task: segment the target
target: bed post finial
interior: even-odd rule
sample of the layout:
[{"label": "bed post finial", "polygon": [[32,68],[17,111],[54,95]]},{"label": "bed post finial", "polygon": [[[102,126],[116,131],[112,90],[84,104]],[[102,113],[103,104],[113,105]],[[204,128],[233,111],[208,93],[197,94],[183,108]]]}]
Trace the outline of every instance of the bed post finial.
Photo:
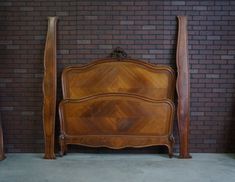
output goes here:
[{"label": "bed post finial", "polygon": [[177,48],[176,55],[177,73],[178,71],[176,86],[178,97],[177,117],[178,123],[179,134],[180,144],[180,158],[191,158],[190,154],[189,153],[189,135],[190,113],[190,80],[189,73],[188,52],[188,45],[187,24],[187,17],[185,16],[177,16],[178,20],[178,33]]},{"label": "bed post finial", "polygon": [[43,90],[43,123],[44,131],[45,149],[45,153],[44,158],[47,159],[55,159],[54,146],[55,121],[56,107],[56,99],[57,83],[56,54],[56,29],[57,17],[49,17],[48,20],[48,27],[45,47],[44,56],[44,69]]}]

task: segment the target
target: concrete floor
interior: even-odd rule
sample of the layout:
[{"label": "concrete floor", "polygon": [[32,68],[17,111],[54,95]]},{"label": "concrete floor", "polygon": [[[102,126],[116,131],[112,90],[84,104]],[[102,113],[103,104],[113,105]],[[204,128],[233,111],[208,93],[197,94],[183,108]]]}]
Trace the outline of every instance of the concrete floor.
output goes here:
[{"label": "concrete floor", "polygon": [[177,182],[235,182],[235,154],[193,154],[193,159],[184,160],[175,158],[169,159],[167,155],[151,154],[91,154],[71,153],[61,158],[57,158],[57,160],[46,160],[42,159],[43,154],[8,154],[6,160],[0,162],[0,182],[151,182],[155,181],[164,182],[168,182],[172,181]]}]

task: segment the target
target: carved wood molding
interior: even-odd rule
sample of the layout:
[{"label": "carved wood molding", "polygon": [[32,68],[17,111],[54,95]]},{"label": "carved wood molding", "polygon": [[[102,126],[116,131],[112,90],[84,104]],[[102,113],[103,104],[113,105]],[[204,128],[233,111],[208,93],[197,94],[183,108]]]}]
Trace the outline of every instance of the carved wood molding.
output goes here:
[{"label": "carved wood molding", "polygon": [[5,159],[4,147],[3,138],[3,132],[2,128],[1,117],[0,118],[0,161],[4,159]]},{"label": "carved wood molding", "polygon": [[190,154],[189,153],[189,135],[190,113],[190,82],[189,73],[188,52],[187,21],[187,17],[185,16],[178,16],[178,35],[177,46],[176,59],[178,75],[177,74],[176,88],[178,96],[178,101],[177,114],[178,124],[180,143],[180,158],[191,158]]},{"label": "carved wood molding", "polygon": [[47,159],[55,159],[54,146],[55,121],[56,107],[56,93],[57,83],[56,56],[56,29],[57,17],[49,17],[48,20],[48,28],[46,41],[44,55],[44,70],[43,91],[43,97],[44,95],[43,104],[43,125],[44,129],[45,149],[45,153],[44,158]]}]

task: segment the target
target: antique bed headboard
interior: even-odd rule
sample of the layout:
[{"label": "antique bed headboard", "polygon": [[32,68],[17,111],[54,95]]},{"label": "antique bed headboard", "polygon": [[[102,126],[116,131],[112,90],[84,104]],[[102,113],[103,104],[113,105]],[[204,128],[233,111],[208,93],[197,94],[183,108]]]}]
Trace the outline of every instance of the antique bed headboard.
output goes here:
[{"label": "antique bed headboard", "polygon": [[142,61],[127,58],[119,60],[112,58],[104,58],[106,59],[99,60],[83,66],[74,66],[68,67],[63,70],[62,77],[62,81],[63,99],[77,99],[82,98],[86,96],[110,92],[117,93],[117,92],[130,93],[141,95],[151,98],[158,99],[171,99],[174,97],[175,89],[175,76],[174,72],[171,67],[163,65],[157,65],[146,63]]},{"label": "antique bed headboard", "polygon": [[[167,66],[150,64],[139,60],[134,60],[119,54],[120,50],[113,54],[109,57],[83,66],[74,66],[66,68],[63,72],[62,77],[63,100],[61,102],[59,108],[61,123],[61,135],[60,139],[62,154],[67,150],[66,144],[80,144],[90,146],[106,146],[112,148],[121,148],[129,146],[135,147],[139,147],[155,145],[166,145],[171,156],[174,140],[172,136],[172,126],[174,111],[174,105],[173,100],[175,87],[177,91],[178,99],[177,113],[180,142],[180,158],[190,158],[188,144],[189,122],[189,72],[187,54],[187,21],[185,16],[179,16],[177,51],[176,59],[177,67],[177,79],[175,84],[174,70]],[[56,101],[56,17],[50,17],[48,23],[48,30],[45,50],[44,63],[45,68],[43,85],[44,101],[43,118],[45,142],[45,159],[55,159],[54,148],[54,136]]]}]

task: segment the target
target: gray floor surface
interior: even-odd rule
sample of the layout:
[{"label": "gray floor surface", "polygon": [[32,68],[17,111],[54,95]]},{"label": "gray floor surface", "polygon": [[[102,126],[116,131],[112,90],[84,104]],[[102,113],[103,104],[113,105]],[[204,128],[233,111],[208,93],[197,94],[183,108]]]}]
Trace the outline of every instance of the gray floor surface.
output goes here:
[{"label": "gray floor surface", "polygon": [[151,154],[96,154],[70,153],[62,158],[58,158],[55,160],[46,160],[42,159],[43,154],[8,154],[6,160],[0,162],[0,182],[154,182],[152,181],[167,182],[171,181],[178,182],[235,182],[235,154],[192,154],[193,158],[185,160],[176,158],[169,159],[167,155]]}]

